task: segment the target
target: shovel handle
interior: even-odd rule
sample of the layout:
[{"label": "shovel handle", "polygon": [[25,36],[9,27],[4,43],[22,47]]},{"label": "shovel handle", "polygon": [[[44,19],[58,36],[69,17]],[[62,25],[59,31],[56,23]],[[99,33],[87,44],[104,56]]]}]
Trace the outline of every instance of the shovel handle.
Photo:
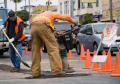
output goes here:
[{"label": "shovel handle", "polygon": [[[22,60],[22,57],[12,42],[9,42],[12,46],[18,55],[18,56],[23,64],[27,67],[30,68],[30,67],[27,63]],[[3,33],[6,37],[8,41],[10,40],[5,31],[3,30],[5,29],[1,29]]]},{"label": "shovel handle", "polygon": [[[21,57],[22,57],[16,48],[13,44],[12,42],[9,42],[15,50],[21,59]],[[3,28],[2,31],[6,37],[8,41],[10,40],[6,33],[5,32]]]}]

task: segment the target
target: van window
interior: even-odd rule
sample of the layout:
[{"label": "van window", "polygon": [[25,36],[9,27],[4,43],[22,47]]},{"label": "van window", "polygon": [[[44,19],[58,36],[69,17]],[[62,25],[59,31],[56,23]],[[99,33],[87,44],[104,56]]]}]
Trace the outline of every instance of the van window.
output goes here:
[{"label": "van window", "polygon": [[[5,20],[6,22],[7,16],[7,9],[1,8],[0,9],[0,25],[4,24]],[[6,41],[6,39],[1,30],[0,32],[0,42]]]},{"label": "van window", "polygon": [[0,9],[0,25],[2,25],[5,21],[7,17],[7,9]]},{"label": "van window", "polygon": [[113,24],[111,23],[103,23],[101,24],[94,24],[93,27],[95,33],[97,34],[101,34],[103,32],[104,28],[105,28],[107,27],[112,28]]}]

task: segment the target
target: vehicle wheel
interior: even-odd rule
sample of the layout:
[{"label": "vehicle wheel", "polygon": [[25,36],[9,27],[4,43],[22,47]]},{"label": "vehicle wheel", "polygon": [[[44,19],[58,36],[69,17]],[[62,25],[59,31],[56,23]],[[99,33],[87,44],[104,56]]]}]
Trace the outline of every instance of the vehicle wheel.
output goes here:
[{"label": "vehicle wheel", "polygon": [[79,41],[76,45],[76,51],[79,56],[80,54],[80,45]]}]

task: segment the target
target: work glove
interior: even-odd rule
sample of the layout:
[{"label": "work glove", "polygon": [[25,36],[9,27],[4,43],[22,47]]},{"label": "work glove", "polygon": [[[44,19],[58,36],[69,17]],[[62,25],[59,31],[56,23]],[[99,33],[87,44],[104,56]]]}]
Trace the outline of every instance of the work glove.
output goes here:
[{"label": "work glove", "polygon": [[4,25],[1,25],[0,28],[0,32],[4,27]]},{"label": "work glove", "polygon": [[10,38],[12,39],[9,39],[9,43],[12,43],[14,40],[14,38]]}]

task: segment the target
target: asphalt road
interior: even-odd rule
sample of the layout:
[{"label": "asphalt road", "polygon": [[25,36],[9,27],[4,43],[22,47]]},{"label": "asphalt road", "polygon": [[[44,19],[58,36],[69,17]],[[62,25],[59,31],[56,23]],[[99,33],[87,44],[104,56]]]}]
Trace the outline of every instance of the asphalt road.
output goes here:
[{"label": "asphalt road", "polygon": [[[83,61],[79,61],[78,58],[77,54],[73,52],[73,59],[71,60],[69,60],[70,65],[74,68],[76,72],[71,74],[67,74],[66,76],[62,77],[54,77],[48,76],[37,79],[24,79],[27,77],[31,76],[31,72],[30,69],[26,68],[25,66],[21,65],[22,67],[22,71],[18,73],[11,73],[10,70],[12,65],[9,58],[9,54],[7,53],[4,54],[4,56],[0,57],[0,84],[120,84],[120,77],[111,77],[111,73],[95,72],[91,70],[93,69],[86,70],[88,69],[83,69],[84,63]],[[48,54],[43,54],[42,57],[41,65],[42,73],[47,74],[49,74],[50,69],[49,62],[47,55]],[[31,52],[29,52],[29,56],[24,55],[23,59],[29,64],[31,65]],[[113,62],[115,58],[116,57],[113,57]]]}]

